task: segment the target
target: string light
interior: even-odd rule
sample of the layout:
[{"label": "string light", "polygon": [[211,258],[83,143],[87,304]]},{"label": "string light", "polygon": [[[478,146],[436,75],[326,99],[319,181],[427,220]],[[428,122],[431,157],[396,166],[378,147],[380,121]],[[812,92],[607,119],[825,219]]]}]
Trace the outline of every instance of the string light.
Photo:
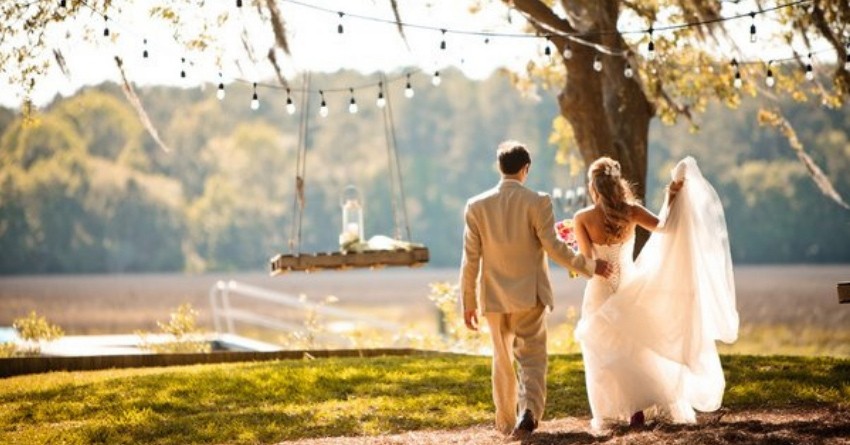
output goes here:
[{"label": "string light", "polygon": [[765,82],[767,86],[772,88],[775,84],[775,79],[771,68],[771,64],[774,62],[772,60],[768,62],[767,67],[767,78],[766,76]]},{"label": "string light", "polygon": [[339,34],[343,34],[344,32],[343,21],[344,13],[342,12],[338,12],[339,17],[339,21],[337,29],[337,33]]},{"label": "string light", "polygon": [[257,89],[257,84],[255,81],[253,84],[253,94],[250,107],[251,107],[251,109],[255,111],[259,109],[259,101],[257,92],[256,87]]},{"label": "string light", "polygon": [[655,59],[655,46],[653,37],[653,33],[654,31],[652,27],[650,27],[648,32],[649,34],[649,42],[647,46],[647,57],[650,61]]},{"label": "string light", "polygon": [[[379,18],[361,16],[353,15],[360,19],[391,23],[400,26],[412,26],[440,31],[442,36],[440,50],[447,50],[446,37],[449,32],[462,34],[483,35],[485,44],[489,44],[492,36],[541,38],[539,34],[535,36],[524,33],[509,34],[458,30],[400,23]],[[590,47],[595,47],[600,54],[595,55],[592,66],[595,71],[601,72],[603,68],[603,63],[601,58],[605,53],[621,57],[626,56],[626,52],[619,52],[592,42],[584,41],[580,38],[566,35],[566,41],[562,54],[565,59],[571,59],[574,55],[571,41]],[[796,6],[807,1],[803,0],[746,14],[742,14],[731,17],[721,17],[718,21],[725,21],[744,18],[749,15],[751,19],[750,35],[752,43],[757,41],[755,15],[775,10]],[[654,26],[646,30],[618,31],[622,34],[649,33],[648,52],[647,56],[650,60],[657,56],[654,40]],[[319,7],[313,7],[326,12],[338,14],[340,20],[337,32],[342,34],[345,12],[329,10]],[[662,27],[662,30],[683,28],[701,25],[705,22],[692,22]],[[411,85],[411,75],[406,73],[407,81],[404,93],[406,97],[411,98],[415,95]],[[734,83],[735,87],[740,89],[742,85],[741,73],[737,62],[735,62],[735,76]],[[550,35],[545,35],[546,45],[543,51],[546,56],[551,56],[553,44]],[[814,76],[811,55],[809,53],[809,63],[805,66],[807,79],[811,80]],[[627,62],[623,71],[624,77],[633,78],[635,74],[634,68]],[[844,68],[850,72],[850,42],[848,42]],[[441,83],[439,71],[435,71],[431,81],[435,86]],[[105,24],[104,35],[109,37],[108,16],[103,14]],[[144,40],[143,58],[149,58],[147,38]],[[180,77],[186,79],[185,58],[180,58],[183,65]],[[383,101],[383,85],[379,85],[378,100]],[[60,7],[66,6],[68,0],[60,0]],[[242,8],[243,0],[237,0],[237,6]],[[311,6],[296,2],[292,2],[304,6]],[[779,61],[792,60],[793,59],[779,59]],[[101,14],[97,10],[93,10],[97,14]],[[287,100],[291,100],[288,94]]]},{"label": "string light", "polygon": [[239,9],[240,8],[243,6],[243,1],[241,0],[236,0],[236,5]]},{"label": "string light", "polygon": [[407,78],[405,90],[404,94],[407,99],[412,98],[415,94],[411,84],[410,78],[410,74],[409,72],[406,76]]},{"label": "string light", "polygon": [[570,43],[567,43],[564,49],[562,54],[564,58],[564,59],[569,60],[572,58],[573,54],[572,48]]},{"label": "string light", "polygon": [[441,83],[440,71],[435,71],[433,76],[432,79],[432,83],[435,87],[440,85]]},{"label": "string light", "polygon": [[104,29],[103,33],[104,37],[108,37],[110,34],[110,32],[108,26],[108,16],[106,15],[104,15]]},{"label": "string light", "polygon": [[353,88],[349,88],[351,96],[350,98],[349,105],[348,109],[350,114],[356,114],[358,110],[358,107],[354,96],[354,92]]},{"label": "string light", "polygon": [[293,115],[295,113],[296,109],[296,108],[291,97],[291,92],[289,88],[286,88],[287,95],[286,106],[286,110],[289,115]]},{"label": "string light", "polygon": [[754,44],[757,40],[756,28],[755,21],[755,12],[751,12],[750,15],[752,21],[750,29],[750,42]]},{"label": "string light", "polygon": [[813,81],[815,77],[814,75],[812,61],[812,55],[810,52],[808,55],[808,60],[807,64],[805,68],[805,78],[809,81]]},{"label": "string light", "polygon": [[184,79],[186,78],[185,63],[185,57],[181,57],[181,69],[180,76],[183,80]]},{"label": "string light", "polygon": [[378,95],[376,102],[377,107],[380,108],[384,108],[386,104],[386,99],[384,98],[383,87],[383,82],[379,82],[378,87],[379,90]]},{"label": "string light", "polygon": [[218,74],[220,79],[220,83],[219,83],[216,95],[218,99],[218,100],[222,101],[225,97],[225,88],[223,82],[222,74],[220,71]]},{"label": "string light", "polygon": [[60,8],[66,8],[66,0],[60,0],[59,5]]},{"label": "string light", "polygon": [[324,96],[323,90],[319,90],[319,92],[321,99],[320,107],[319,112],[320,116],[324,118],[328,116],[329,112]]}]

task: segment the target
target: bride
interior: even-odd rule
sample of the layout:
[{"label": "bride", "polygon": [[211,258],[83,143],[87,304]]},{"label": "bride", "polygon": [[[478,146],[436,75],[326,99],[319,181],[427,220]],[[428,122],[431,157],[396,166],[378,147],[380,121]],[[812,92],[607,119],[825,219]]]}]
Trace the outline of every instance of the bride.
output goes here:
[{"label": "bride", "polygon": [[[714,340],[730,343],[737,339],[738,325],[732,267],[727,231],[722,206],[716,192],[702,176],[695,160],[689,156],[677,164],[660,215],[656,216],[637,202],[628,183],[621,176],[619,163],[606,156],[595,161],[589,168],[589,188],[594,204],[575,214],[575,230],[580,252],[586,256],[608,261],[613,270],[609,277],[594,276],[587,284],[576,334],[582,348],[588,396],[592,413],[591,429],[599,431],[613,424],[628,422],[633,426],[644,425],[644,414],[669,417],[673,422],[690,423],[696,422],[695,411],[714,411],[721,405],[725,381]],[[632,260],[636,225],[654,232],[636,260]]]}]

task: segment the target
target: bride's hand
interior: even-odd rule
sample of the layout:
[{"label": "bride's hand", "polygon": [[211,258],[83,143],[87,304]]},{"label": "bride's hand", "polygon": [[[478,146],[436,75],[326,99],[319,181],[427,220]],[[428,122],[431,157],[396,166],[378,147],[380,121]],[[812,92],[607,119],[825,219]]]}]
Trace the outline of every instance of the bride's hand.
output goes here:
[{"label": "bride's hand", "polygon": [[678,180],[671,181],[669,185],[668,184],[668,189],[669,201],[673,201],[677,193],[680,191],[684,184],[684,178],[677,181]]}]

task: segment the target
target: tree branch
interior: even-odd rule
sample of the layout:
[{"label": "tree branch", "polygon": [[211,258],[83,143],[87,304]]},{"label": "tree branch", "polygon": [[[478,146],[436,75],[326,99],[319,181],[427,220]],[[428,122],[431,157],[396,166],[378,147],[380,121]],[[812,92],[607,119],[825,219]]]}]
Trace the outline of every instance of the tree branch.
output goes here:
[{"label": "tree branch", "polygon": [[812,8],[811,18],[816,28],[824,38],[826,38],[835,49],[838,57],[838,62],[836,65],[835,78],[842,80],[836,83],[837,87],[843,87],[841,93],[842,96],[848,93],[848,89],[850,89],[850,73],[846,70],[844,70],[842,61],[847,57],[847,52],[842,42],[832,31],[822,9],[815,3]]},{"label": "tree branch", "polygon": [[513,3],[517,9],[523,12],[533,22],[548,30],[563,33],[575,33],[575,29],[568,21],[557,16],[549,6],[539,0],[508,0],[504,0],[508,3]]}]

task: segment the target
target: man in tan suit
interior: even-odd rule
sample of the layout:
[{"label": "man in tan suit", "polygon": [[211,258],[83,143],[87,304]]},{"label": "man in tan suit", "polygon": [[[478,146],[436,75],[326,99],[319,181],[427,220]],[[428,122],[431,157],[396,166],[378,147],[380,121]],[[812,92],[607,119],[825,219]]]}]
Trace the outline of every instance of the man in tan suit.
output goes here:
[{"label": "man in tan suit", "polygon": [[[464,250],[461,271],[462,301],[465,324],[470,330],[478,330],[478,309],[488,321],[493,345],[492,386],[497,429],[506,434],[512,433],[516,438],[525,437],[534,430],[543,414],[545,405],[547,363],[546,313],[554,304],[549,280],[547,254],[560,265],[588,277],[595,273],[607,275],[607,264],[575,253],[555,237],[553,207],[548,195],[532,191],[523,185],[528,175],[531,162],[527,149],[515,140],[501,143],[497,153],[501,179],[496,187],[470,199],[465,210]],[[519,362],[519,383],[513,366],[514,358]]]}]

